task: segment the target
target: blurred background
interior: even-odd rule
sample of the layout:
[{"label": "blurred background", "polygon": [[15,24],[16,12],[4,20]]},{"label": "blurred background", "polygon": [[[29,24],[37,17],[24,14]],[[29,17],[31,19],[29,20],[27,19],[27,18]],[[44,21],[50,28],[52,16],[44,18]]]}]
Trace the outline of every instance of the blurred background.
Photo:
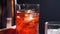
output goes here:
[{"label": "blurred background", "polygon": [[[12,25],[14,25],[14,20],[13,20],[14,16],[13,15],[14,15],[14,0],[2,0],[2,1],[0,1],[0,29],[6,28],[10,26],[11,27]],[[10,25],[8,25],[9,23]],[[8,26],[7,25],[8,25]]]}]

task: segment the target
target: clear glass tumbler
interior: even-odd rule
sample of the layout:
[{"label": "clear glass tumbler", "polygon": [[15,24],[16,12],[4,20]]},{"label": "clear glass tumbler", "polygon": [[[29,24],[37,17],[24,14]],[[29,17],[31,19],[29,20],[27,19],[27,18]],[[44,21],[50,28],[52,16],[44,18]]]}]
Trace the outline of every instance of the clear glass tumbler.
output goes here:
[{"label": "clear glass tumbler", "polygon": [[17,34],[39,34],[39,4],[18,4],[21,6],[19,7],[20,9],[16,11],[16,28]]},{"label": "clear glass tumbler", "polygon": [[60,34],[60,21],[47,21],[49,22],[45,22],[45,34]]}]

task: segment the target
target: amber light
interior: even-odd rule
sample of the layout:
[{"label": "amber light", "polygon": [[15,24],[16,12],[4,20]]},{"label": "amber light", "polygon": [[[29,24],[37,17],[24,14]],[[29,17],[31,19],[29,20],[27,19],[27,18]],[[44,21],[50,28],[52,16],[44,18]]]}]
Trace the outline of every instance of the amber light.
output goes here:
[{"label": "amber light", "polygon": [[16,14],[16,26],[17,34],[38,34],[38,24],[39,18],[38,13],[34,13],[33,11],[29,10],[22,12],[18,11]]},{"label": "amber light", "polygon": [[14,15],[14,0],[11,0],[12,10],[12,18]]}]

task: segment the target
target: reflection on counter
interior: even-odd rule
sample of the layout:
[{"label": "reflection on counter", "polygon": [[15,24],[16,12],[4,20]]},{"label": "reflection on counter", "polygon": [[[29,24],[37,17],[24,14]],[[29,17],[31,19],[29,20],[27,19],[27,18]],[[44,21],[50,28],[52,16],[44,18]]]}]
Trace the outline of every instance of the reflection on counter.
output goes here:
[{"label": "reflection on counter", "polygon": [[16,25],[15,25],[13,26],[12,26],[9,28],[0,29],[0,34],[16,34]]}]

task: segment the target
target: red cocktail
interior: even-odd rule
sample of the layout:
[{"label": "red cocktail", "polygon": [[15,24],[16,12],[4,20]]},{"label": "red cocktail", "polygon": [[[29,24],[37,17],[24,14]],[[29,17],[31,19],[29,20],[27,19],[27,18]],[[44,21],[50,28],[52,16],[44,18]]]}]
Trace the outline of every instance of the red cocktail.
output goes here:
[{"label": "red cocktail", "polygon": [[17,11],[16,16],[16,26],[17,34],[38,34],[38,30],[39,22],[39,13],[37,11],[27,10],[23,10],[21,11]]}]

